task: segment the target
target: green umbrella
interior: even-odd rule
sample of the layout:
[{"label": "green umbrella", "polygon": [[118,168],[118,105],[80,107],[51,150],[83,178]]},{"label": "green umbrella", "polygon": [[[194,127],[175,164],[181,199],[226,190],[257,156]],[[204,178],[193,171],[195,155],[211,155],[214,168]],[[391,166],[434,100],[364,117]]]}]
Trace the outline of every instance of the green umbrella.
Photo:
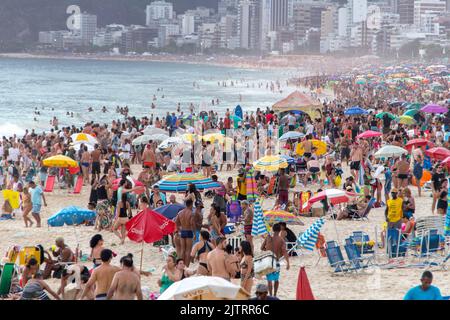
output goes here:
[{"label": "green umbrella", "polygon": [[414,103],[410,103],[405,107],[408,109],[418,109],[422,107],[423,105],[422,103],[416,102],[412,102]]},{"label": "green umbrella", "polygon": [[391,119],[395,119],[397,117],[391,113],[387,112],[380,112],[382,113],[378,113],[376,116],[376,118],[382,119],[386,113]]},{"label": "green umbrella", "polygon": [[402,115],[407,116],[414,117],[414,115],[415,115],[420,111],[416,109],[411,109],[409,110],[408,110]]}]

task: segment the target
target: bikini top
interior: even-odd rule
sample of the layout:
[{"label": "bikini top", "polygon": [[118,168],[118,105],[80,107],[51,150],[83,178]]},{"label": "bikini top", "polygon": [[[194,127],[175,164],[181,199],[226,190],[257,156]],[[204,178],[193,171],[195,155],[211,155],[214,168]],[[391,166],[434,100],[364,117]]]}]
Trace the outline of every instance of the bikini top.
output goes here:
[{"label": "bikini top", "polygon": [[199,249],[197,253],[198,255],[199,256],[207,251],[207,250],[210,251],[212,250],[211,246],[207,243],[209,242],[205,242],[201,249]]}]

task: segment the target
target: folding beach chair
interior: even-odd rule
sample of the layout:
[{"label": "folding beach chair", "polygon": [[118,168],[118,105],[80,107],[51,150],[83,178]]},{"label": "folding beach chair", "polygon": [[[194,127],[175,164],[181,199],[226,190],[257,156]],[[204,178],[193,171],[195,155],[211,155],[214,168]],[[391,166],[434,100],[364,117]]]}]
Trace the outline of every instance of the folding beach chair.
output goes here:
[{"label": "folding beach chair", "polygon": [[241,243],[244,239],[242,236],[237,236],[233,237],[227,238],[227,243],[231,245],[234,249],[239,248]]},{"label": "folding beach chair", "polygon": [[392,228],[388,228],[386,237],[387,239],[386,244],[387,251],[389,258],[392,258],[405,257],[406,255],[409,244],[408,242],[403,242],[402,244],[401,237],[401,233],[398,229]]},{"label": "folding beach chair", "polygon": [[336,241],[331,241],[327,242],[326,252],[329,263],[332,268],[334,268],[334,272],[336,273],[343,272],[341,273],[346,273],[352,271],[352,267],[351,269],[347,261],[345,261],[341,251],[341,248],[338,246]]},{"label": "folding beach chair", "polygon": [[445,216],[441,216],[433,215],[435,216],[419,217],[416,219],[415,230],[414,236],[415,234],[415,236],[424,234],[431,230],[436,229],[437,229],[439,233],[444,234],[445,224]]},{"label": "folding beach chair", "polygon": [[355,210],[353,217],[352,215],[352,220],[367,220],[368,222],[368,215],[370,211],[373,207],[376,201],[376,198],[371,198],[368,203],[363,213],[361,214],[360,214],[356,211]]},{"label": "folding beach chair", "polygon": [[346,243],[344,247],[345,250],[349,260],[355,270],[360,270],[369,267],[370,265],[374,265],[373,261],[373,257],[365,258],[362,257],[360,252],[356,245],[353,243],[352,239],[349,238],[345,240]]},{"label": "folding beach chair", "polygon": [[361,243],[361,250],[358,250],[363,254],[374,254],[375,250],[366,245],[370,240],[370,238],[368,234],[362,231],[354,231],[350,237],[350,238],[353,242],[354,243]]},{"label": "folding beach chair", "polygon": [[47,177],[45,185],[44,192],[51,192],[53,191],[56,177],[52,175]]},{"label": "folding beach chair", "polygon": [[13,263],[5,263],[2,268],[1,272],[0,281],[0,296],[5,296],[9,294],[11,289],[13,277],[16,271],[15,264]]}]

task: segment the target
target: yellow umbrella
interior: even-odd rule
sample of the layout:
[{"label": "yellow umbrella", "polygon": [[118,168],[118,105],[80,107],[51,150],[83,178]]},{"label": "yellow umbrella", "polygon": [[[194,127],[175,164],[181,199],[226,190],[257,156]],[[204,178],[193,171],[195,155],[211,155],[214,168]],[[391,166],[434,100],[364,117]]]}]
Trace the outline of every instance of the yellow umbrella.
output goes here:
[{"label": "yellow umbrella", "polygon": [[399,123],[407,125],[411,125],[416,123],[416,121],[411,116],[405,115],[403,115],[399,117]]},{"label": "yellow umbrella", "polygon": [[57,155],[43,160],[43,162],[44,166],[51,167],[60,167],[64,168],[71,167],[77,167],[78,163],[74,160],[66,156],[61,155]]},{"label": "yellow umbrella", "polygon": [[[327,147],[325,142],[320,140],[314,139],[312,139],[312,144],[315,149],[315,150],[312,152],[318,156],[325,154],[327,151]],[[303,142],[297,145],[296,153],[299,155],[303,155],[305,152],[303,145],[305,143]]]},{"label": "yellow umbrella", "polygon": [[72,138],[73,142],[77,142],[88,143],[94,145],[98,143],[98,141],[96,138],[89,134],[85,133],[77,133],[79,134],[75,134],[71,135],[71,140]]},{"label": "yellow umbrella", "polygon": [[198,140],[198,135],[190,133],[185,133],[187,134],[183,134],[181,137],[184,141],[189,142],[194,142],[197,138]]},{"label": "yellow umbrella", "polygon": [[223,134],[219,133],[209,133],[211,134],[207,134],[203,136],[202,135],[202,140],[206,141],[206,142],[208,141],[212,143],[214,143],[217,139],[220,143],[223,142],[224,138]]},{"label": "yellow umbrella", "polygon": [[288,162],[283,158],[278,155],[273,156],[273,155],[269,156],[266,156],[259,159],[253,164],[255,170],[264,171],[276,171],[281,168],[285,168],[288,166]]}]

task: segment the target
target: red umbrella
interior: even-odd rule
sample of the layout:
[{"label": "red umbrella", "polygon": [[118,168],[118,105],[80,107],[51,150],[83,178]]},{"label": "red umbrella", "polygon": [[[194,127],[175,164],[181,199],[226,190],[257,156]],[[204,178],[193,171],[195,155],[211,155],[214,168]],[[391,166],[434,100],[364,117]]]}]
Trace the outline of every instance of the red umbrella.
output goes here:
[{"label": "red umbrella", "polygon": [[369,138],[382,136],[382,133],[380,132],[368,130],[356,136],[356,138],[360,139],[361,138]]},{"label": "red umbrella", "polygon": [[450,169],[450,156],[446,158],[444,158],[446,159],[442,161],[442,164],[445,165]]},{"label": "red umbrella", "polygon": [[[145,192],[144,184],[140,181],[132,178],[131,177],[127,177],[127,181],[128,180],[132,183],[133,187],[141,187],[133,193],[140,194],[144,192]],[[119,184],[122,179],[121,178],[114,180],[113,183],[112,182],[113,188],[114,191],[118,189],[119,188]]]},{"label": "red umbrella", "polygon": [[143,243],[152,243],[161,240],[166,235],[168,235],[174,232],[176,228],[176,223],[170,220],[158,213],[147,208],[146,210],[142,211],[126,223],[126,229],[128,232],[127,236],[131,240],[140,243],[142,243],[140,268],[142,271],[143,249]]},{"label": "red umbrella", "polygon": [[302,266],[299,271],[299,273],[297,285],[296,300],[315,300],[310,285],[305,269],[306,268]]},{"label": "red umbrella", "polygon": [[425,154],[431,158],[437,160],[443,160],[450,156],[450,150],[447,149],[442,147],[435,147],[425,151]]},{"label": "red umbrella", "polygon": [[326,190],[320,192],[316,195],[312,197],[303,205],[303,209],[305,210],[310,208],[313,204],[319,201],[323,200],[327,198],[331,204],[335,205],[337,204],[349,202],[351,197],[358,196],[358,194],[353,193],[338,189],[324,189]]},{"label": "red umbrella", "polygon": [[419,139],[413,139],[407,142],[407,143],[405,146],[406,149],[410,152],[411,152],[413,145],[415,148],[420,147],[422,148],[428,145],[430,148],[434,147],[434,143],[428,140],[421,138],[417,138]]}]

